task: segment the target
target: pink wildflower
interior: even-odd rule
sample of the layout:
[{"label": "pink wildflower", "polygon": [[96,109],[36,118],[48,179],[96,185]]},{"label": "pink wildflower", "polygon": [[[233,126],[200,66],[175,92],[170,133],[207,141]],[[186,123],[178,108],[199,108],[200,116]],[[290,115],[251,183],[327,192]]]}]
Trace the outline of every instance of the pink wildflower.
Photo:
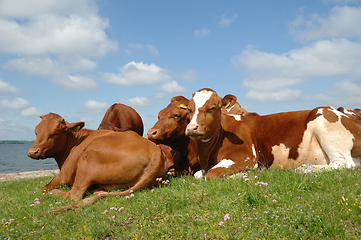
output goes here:
[{"label": "pink wildflower", "polygon": [[49,207],[53,207],[53,204],[49,204]]},{"label": "pink wildflower", "polygon": [[133,190],[130,190],[130,193],[133,193]]},{"label": "pink wildflower", "polygon": [[130,197],[134,197],[134,194],[130,194]]},{"label": "pink wildflower", "polygon": [[224,224],[225,223],[221,221],[220,223],[219,221],[219,224],[220,226]]},{"label": "pink wildflower", "polygon": [[131,197],[127,196],[124,198],[128,199]]},{"label": "pink wildflower", "polygon": [[152,189],[151,191],[153,194],[154,190],[154,189]]},{"label": "pink wildflower", "polygon": [[224,221],[226,221],[230,219],[229,213],[228,215],[227,213],[224,217]]},{"label": "pink wildflower", "polygon": [[27,217],[23,217],[23,220],[27,219],[25,218]]},{"label": "pink wildflower", "polygon": [[125,209],[123,208],[125,207],[120,207],[118,211],[120,212]]}]

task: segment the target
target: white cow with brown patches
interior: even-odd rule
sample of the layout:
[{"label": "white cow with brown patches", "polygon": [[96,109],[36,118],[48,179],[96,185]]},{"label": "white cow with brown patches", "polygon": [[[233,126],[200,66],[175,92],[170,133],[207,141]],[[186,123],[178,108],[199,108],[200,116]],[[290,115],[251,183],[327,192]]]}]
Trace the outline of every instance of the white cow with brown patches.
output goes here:
[{"label": "white cow with brown patches", "polygon": [[188,105],[191,119],[186,129],[186,135],[197,140],[198,148],[198,156],[201,168],[206,175],[206,179],[215,178],[233,174],[251,167],[256,167],[260,165],[273,168],[293,169],[306,164],[324,167],[332,167],[361,168],[361,122],[331,107],[321,107],[311,110],[279,113],[270,115],[249,117],[245,116],[239,117],[229,116],[221,114],[222,100],[215,91],[205,88],[194,93]]}]

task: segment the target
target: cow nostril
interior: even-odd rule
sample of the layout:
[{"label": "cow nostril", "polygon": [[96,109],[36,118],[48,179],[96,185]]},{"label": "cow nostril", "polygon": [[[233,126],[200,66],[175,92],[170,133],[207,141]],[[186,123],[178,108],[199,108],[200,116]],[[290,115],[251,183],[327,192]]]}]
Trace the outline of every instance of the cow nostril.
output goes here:
[{"label": "cow nostril", "polygon": [[198,125],[196,125],[193,127],[193,131],[196,131],[198,129]]},{"label": "cow nostril", "polygon": [[157,134],[157,130],[153,130],[155,131],[152,131],[152,135],[156,135]]}]

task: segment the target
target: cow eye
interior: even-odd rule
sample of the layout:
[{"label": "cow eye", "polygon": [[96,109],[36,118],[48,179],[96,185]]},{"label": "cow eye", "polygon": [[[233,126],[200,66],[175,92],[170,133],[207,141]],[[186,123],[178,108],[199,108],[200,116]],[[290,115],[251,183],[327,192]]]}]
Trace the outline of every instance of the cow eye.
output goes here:
[{"label": "cow eye", "polygon": [[215,107],[213,107],[208,110],[209,113],[214,111],[215,109]]}]

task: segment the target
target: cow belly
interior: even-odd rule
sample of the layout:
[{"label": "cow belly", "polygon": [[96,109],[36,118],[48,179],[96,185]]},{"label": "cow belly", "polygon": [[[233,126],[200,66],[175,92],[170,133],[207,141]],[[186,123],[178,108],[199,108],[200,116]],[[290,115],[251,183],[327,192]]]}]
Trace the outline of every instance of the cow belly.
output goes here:
[{"label": "cow belly", "polygon": [[274,159],[274,161],[270,168],[277,168],[288,169],[286,170],[297,168],[301,166],[306,164],[319,165],[327,165],[329,161],[327,157],[322,150],[320,145],[315,137],[311,136],[312,137],[307,137],[303,139],[302,143],[299,145],[298,150],[299,155],[298,155],[297,159],[293,159],[289,158],[289,154],[290,150],[286,145],[282,143],[279,145],[272,147],[272,152]]}]

